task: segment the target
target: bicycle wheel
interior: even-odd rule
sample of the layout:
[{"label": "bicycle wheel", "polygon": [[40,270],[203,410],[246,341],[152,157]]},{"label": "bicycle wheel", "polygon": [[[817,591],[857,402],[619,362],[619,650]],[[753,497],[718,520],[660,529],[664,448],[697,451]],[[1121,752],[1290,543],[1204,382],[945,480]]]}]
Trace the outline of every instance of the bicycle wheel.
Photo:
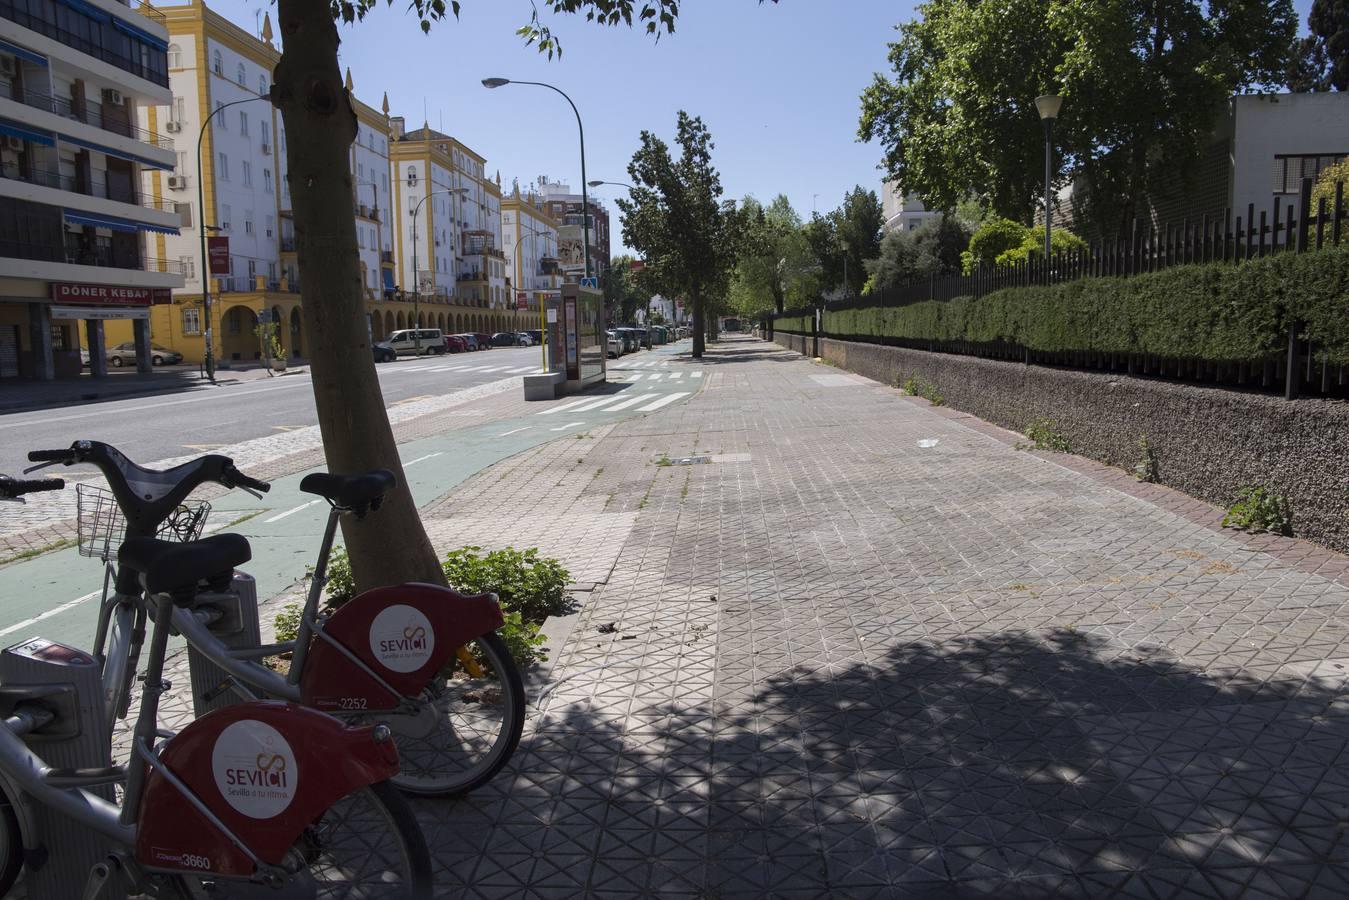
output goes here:
[{"label": "bicycle wheel", "polygon": [[249,900],[255,898],[322,900],[372,900],[376,898],[428,900],[432,897],[431,863],[424,838],[407,801],[386,781],[353,792],[335,803],[307,829],[288,854],[282,866],[292,873],[292,880],[282,888],[251,882],[206,876],[179,876],[175,884],[181,896],[190,900]]},{"label": "bicycle wheel", "polygon": [[521,675],[503,640],[495,633],[484,634],[466,646],[481,672],[473,674],[458,657],[422,689],[416,714],[406,715],[383,713],[371,716],[369,720],[383,722],[392,729],[398,746],[401,770],[390,782],[411,795],[444,797],[465,793],[487,782],[505,765],[520,741],[527,703]]},{"label": "bicycle wheel", "polygon": [[19,875],[23,861],[22,838],[17,818],[12,806],[12,802],[5,789],[0,789],[0,897],[5,897]]}]

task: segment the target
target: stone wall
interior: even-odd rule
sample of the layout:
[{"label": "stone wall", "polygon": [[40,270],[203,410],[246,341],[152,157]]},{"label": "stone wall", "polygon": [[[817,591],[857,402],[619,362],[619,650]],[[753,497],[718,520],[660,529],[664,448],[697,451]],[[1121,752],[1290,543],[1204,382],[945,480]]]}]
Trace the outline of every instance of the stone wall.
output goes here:
[{"label": "stone wall", "polygon": [[[1130,470],[1144,457],[1139,440],[1145,438],[1155,455],[1159,482],[1224,508],[1243,486],[1266,485],[1290,501],[1294,534],[1343,552],[1349,552],[1349,403],[1311,399],[1289,402],[1273,396],[1104,373],[1077,371],[820,338],[820,354],[827,362],[893,386],[914,375],[934,385],[948,405],[1023,434],[1029,424],[1043,419],[1068,440],[1072,452]],[[774,338],[781,346],[809,354],[811,338],[778,333]]]}]

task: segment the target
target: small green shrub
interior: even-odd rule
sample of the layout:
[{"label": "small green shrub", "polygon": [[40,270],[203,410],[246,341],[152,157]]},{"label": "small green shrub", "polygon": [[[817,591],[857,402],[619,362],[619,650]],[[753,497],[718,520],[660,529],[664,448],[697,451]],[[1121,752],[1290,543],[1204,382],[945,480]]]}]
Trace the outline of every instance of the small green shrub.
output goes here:
[{"label": "small green shrub", "polygon": [[[340,608],[355,597],[355,583],[349,558],[344,548],[335,547],[329,557],[327,572],[328,580],[324,590],[328,608],[334,610]],[[306,578],[312,578],[314,570],[309,566],[306,571]]]},{"label": "small green shrub", "polygon": [[523,669],[533,664],[547,659],[547,654],[543,647],[545,639],[539,632],[540,623],[525,621],[519,612],[507,610],[504,614],[504,623],[497,631],[518,666]]},{"label": "small green shrub", "polygon": [[1222,526],[1255,533],[1270,532],[1291,536],[1291,511],[1287,498],[1274,494],[1266,486],[1242,487],[1222,522]]},{"label": "small green shrub", "polygon": [[303,604],[297,602],[286,604],[283,608],[274,618],[275,632],[275,642],[295,641],[298,637],[303,608]]},{"label": "small green shrub", "polygon": [[1158,461],[1156,451],[1145,436],[1139,438],[1138,445],[1140,456],[1139,461],[1134,465],[1133,470],[1136,477],[1141,481],[1149,483],[1156,483],[1159,479]]},{"label": "small green shrub", "polygon": [[495,592],[506,609],[518,612],[529,622],[539,623],[549,616],[564,613],[569,609],[569,599],[565,589],[571,575],[556,559],[540,558],[536,547],[521,551],[511,547],[482,554],[479,546],[469,546],[449,552],[442,565],[449,584],[466,593]]},{"label": "small green shrub", "polygon": [[936,386],[916,376],[910,376],[903,384],[903,390],[908,394],[926,399],[935,406],[944,405],[944,397],[938,391]]},{"label": "small green shrub", "polygon": [[1034,421],[1026,429],[1026,435],[1032,442],[1033,449],[1067,453],[1070,452],[1070,445],[1067,437],[1056,431],[1053,422],[1047,418]]}]

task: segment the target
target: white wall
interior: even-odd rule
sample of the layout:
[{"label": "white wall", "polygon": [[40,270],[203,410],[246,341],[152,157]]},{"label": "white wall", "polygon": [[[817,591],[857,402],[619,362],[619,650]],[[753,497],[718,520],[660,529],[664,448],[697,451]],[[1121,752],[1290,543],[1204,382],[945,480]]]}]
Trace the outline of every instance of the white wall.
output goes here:
[{"label": "white wall", "polygon": [[[1233,97],[1231,108],[1233,131],[1232,201],[1235,215],[1253,202],[1258,210],[1270,211],[1274,196],[1274,163],[1277,154],[1304,154],[1349,155],[1349,93],[1253,95]],[[1296,195],[1283,195],[1280,203],[1297,205]]]}]

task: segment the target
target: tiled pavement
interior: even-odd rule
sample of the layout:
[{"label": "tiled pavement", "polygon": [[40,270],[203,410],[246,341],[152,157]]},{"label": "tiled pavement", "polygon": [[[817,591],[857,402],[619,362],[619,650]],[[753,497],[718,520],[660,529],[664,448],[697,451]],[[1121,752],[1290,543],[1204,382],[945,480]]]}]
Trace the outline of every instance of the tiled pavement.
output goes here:
[{"label": "tiled pavement", "polygon": [[[1349,704],[1346,699],[1349,581],[1343,559],[1294,540],[1247,538],[1217,529],[1214,511],[1160,488],[1138,486],[1086,461],[1013,450],[1011,435],[760,343],[731,341],[679,369],[702,372],[707,389],[656,414],[538,448],[480,474],[448,495],[442,537],[493,518],[478,497],[518,511],[517,534],[544,534],[569,561],[602,570],[613,556],[589,547],[597,533],[621,544],[606,582],[591,595],[553,670],[513,765],[493,784],[458,802],[416,804],[437,861],[439,895],[481,897],[1342,897],[1349,893]],[[707,455],[709,464],[663,467],[657,459]],[[579,512],[568,547],[564,515]],[[540,501],[550,484],[569,499]]]}]

